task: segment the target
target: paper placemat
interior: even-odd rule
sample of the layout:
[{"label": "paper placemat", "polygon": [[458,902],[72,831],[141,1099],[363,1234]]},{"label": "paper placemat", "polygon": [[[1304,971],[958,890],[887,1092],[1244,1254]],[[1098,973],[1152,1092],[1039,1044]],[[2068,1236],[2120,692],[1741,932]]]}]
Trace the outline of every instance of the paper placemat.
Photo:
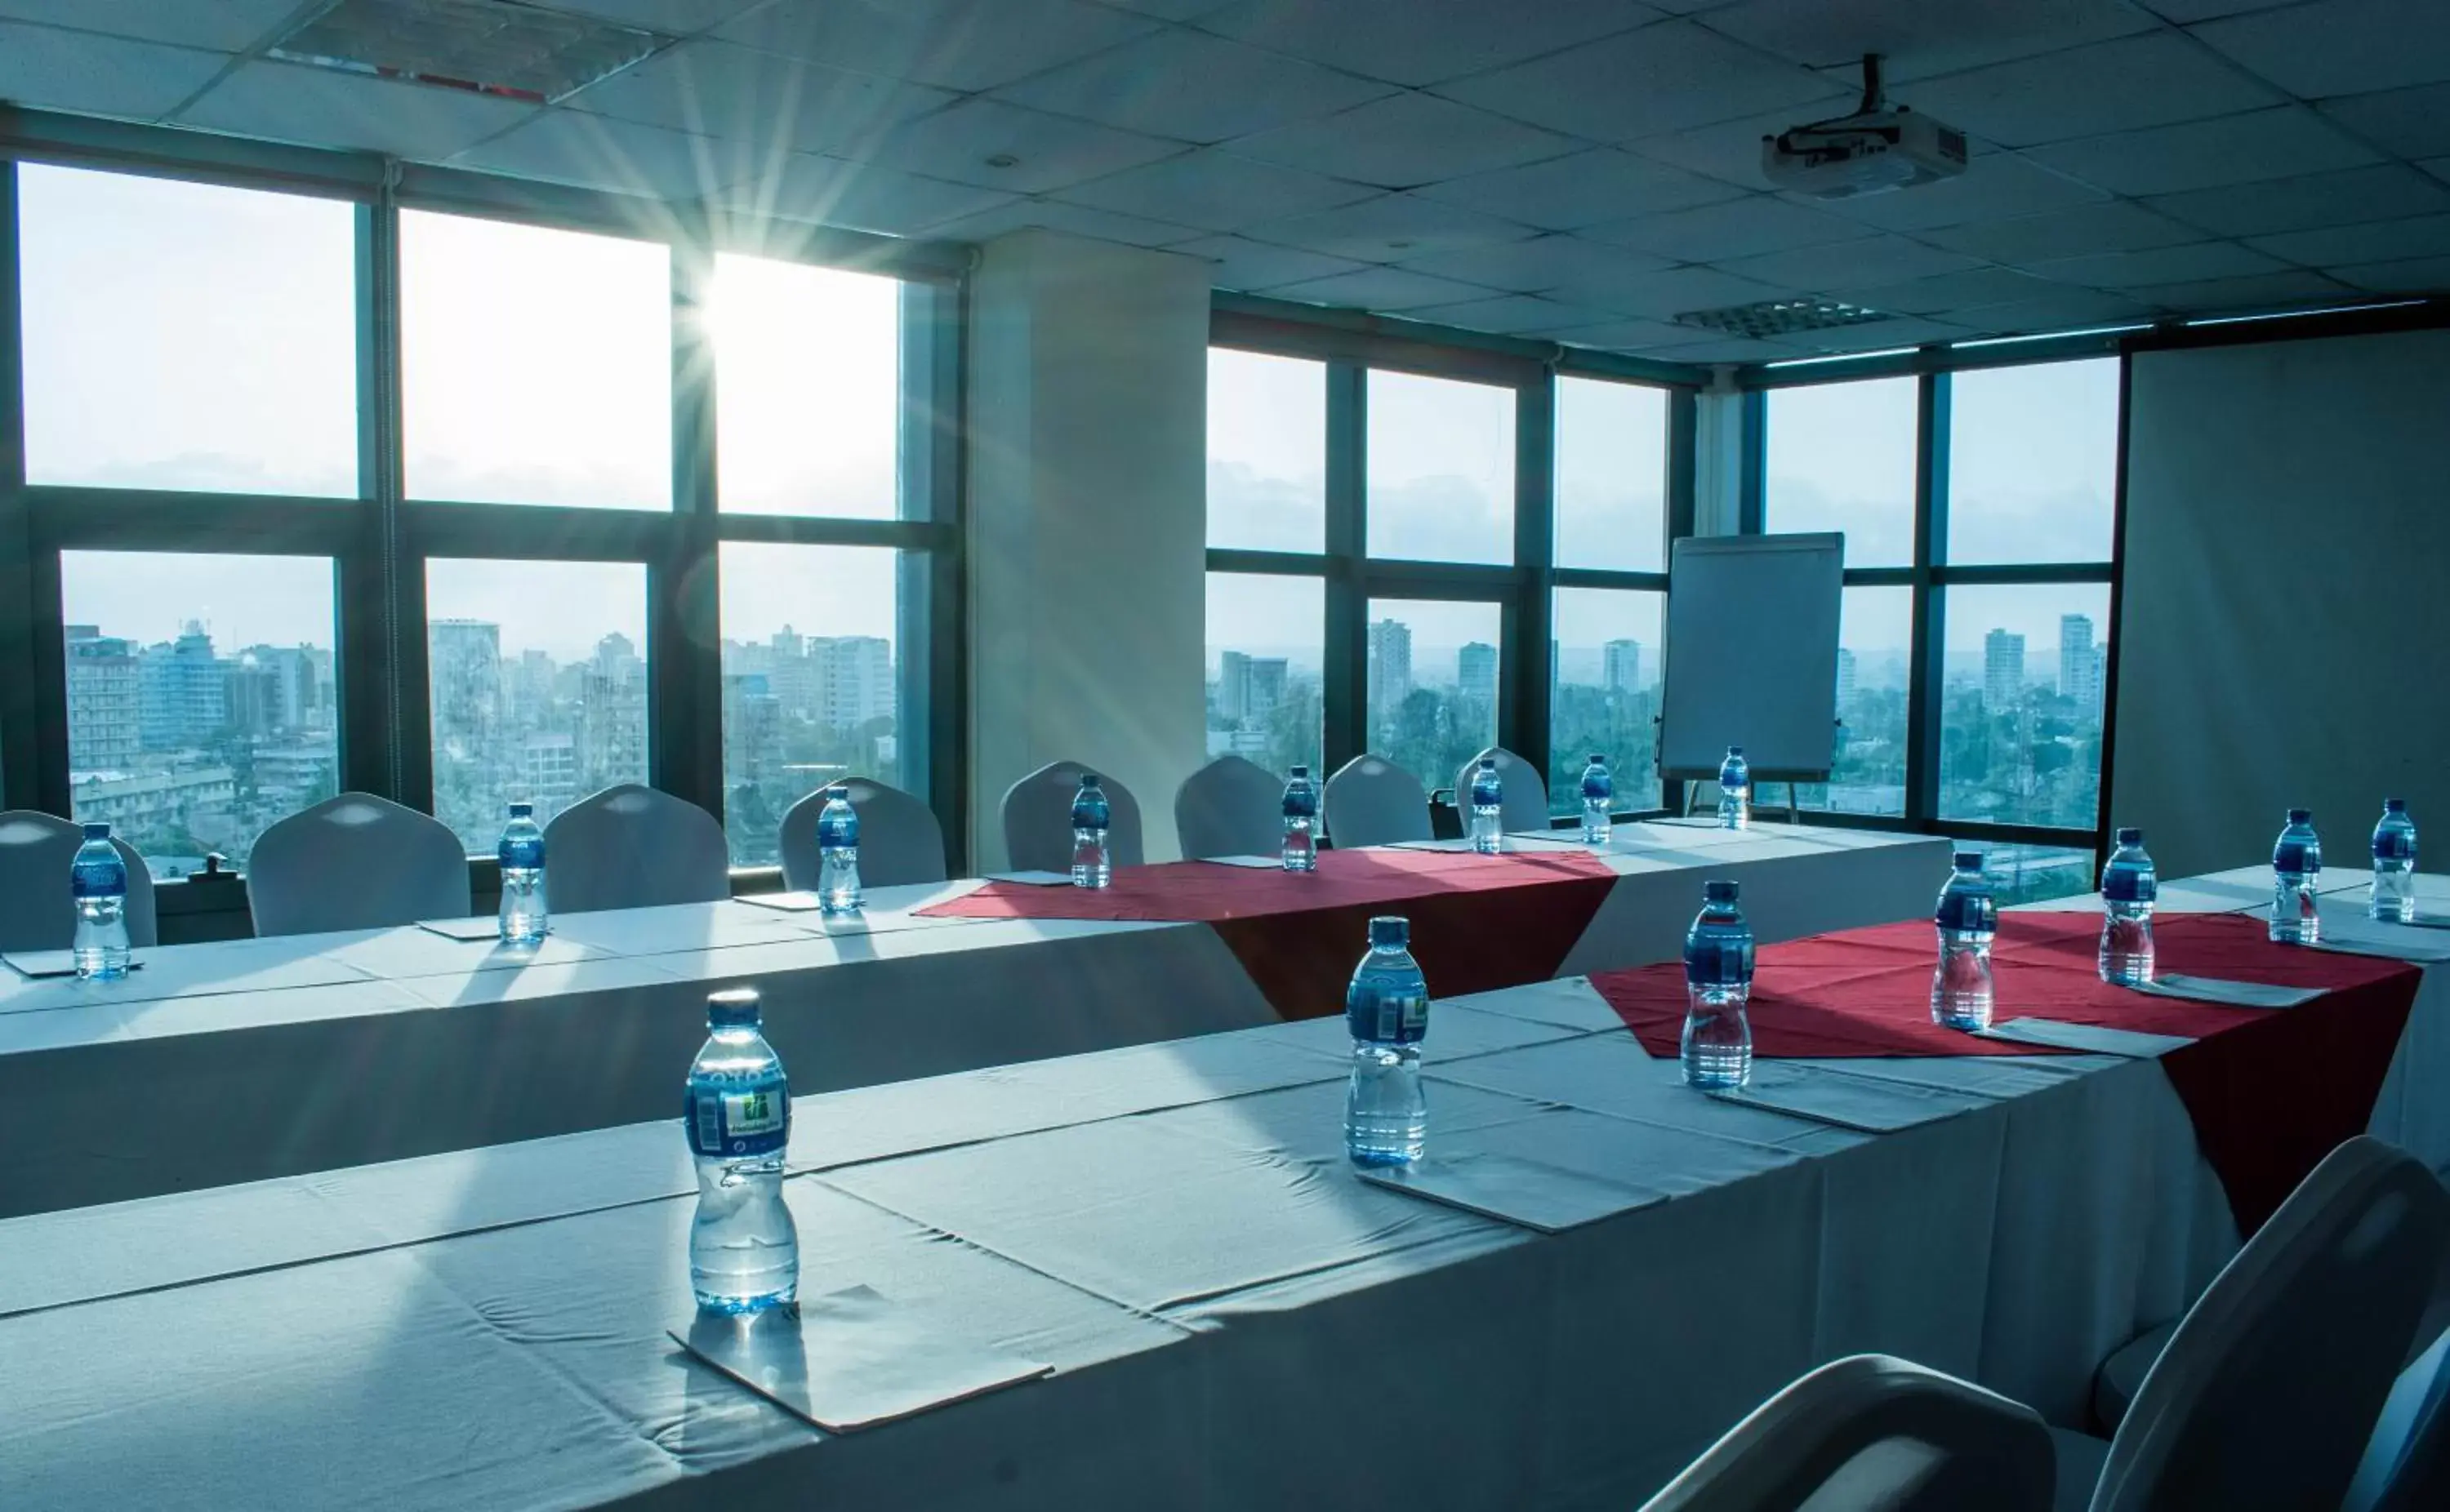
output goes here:
[{"label": "paper placemat", "polygon": [[2324,921],[2322,938],[2313,949],[2419,962],[2450,961],[2450,937],[2439,931],[2388,924],[2360,918],[2355,924],[2344,926],[2328,918]]},{"label": "paper placemat", "polygon": [[771,894],[736,896],[731,901],[737,903],[783,912],[799,913],[821,910],[823,903],[816,893],[808,891],[788,891]]},{"label": "paper placemat", "polygon": [[1995,1024],[1981,1033],[1988,1037],[2132,1058],[2154,1058],[2195,1041],[2188,1037],[2151,1034],[2110,1027],[2074,1023],[2035,1017],[2025,1017]]},{"label": "paper placemat", "polygon": [[944,1337],[920,1315],[865,1286],[855,1286],[786,1308],[735,1317],[697,1312],[667,1331],[670,1337],[714,1368],[823,1430],[842,1433],[880,1425],[1050,1374],[1053,1367],[996,1348]]},{"label": "paper placemat", "polygon": [[1194,858],[1201,863],[1259,870],[1277,870],[1282,868],[1281,857],[1252,855],[1233,855]]},{"label": "paper placemat", "polygon": [[[0,959],[20,975],[29,979],[43,979],[74,977],[75,971],[73,953],[68,950],[16,952],[0,955]],[[141,958],[131,959],[129,970],[139,969],[145,964]]]},{"label": "paper placemat", "polygon": [[1667,1200],[1667,1193],[1652,1188],[1500,1153],[1483,1152],[1442,1157],[1433,1153],[1407,1166],[1363,1168],[1356,1173],[1365,1181],[1544,1233],[1552,1233]]},{"label": "paper placemat", "polygon": [[2168,973],[2147,982],[2126,984],[2129,989],[2146,995],[2253,1008],[2286,1008],[2311,1001],[2324,995],[2325,988],[2295,988],[2264,983],[2207,978]]},{"label": "paper placemat", "polygon": [[444,938],[464,942],[487,942],[499,940],[500,927],[498,919],[485,918],[458,919],[418,921],[418,928]]},{"label": "paper placemat", "polygon": [[985,873],[982,880],[1040,886],[1068,886],[1073,884],[1070,873],[1034,870]]},{"label": "paper placemat", "polygon": [[1749,1082],[1743,1087],[1710,1093],[1722,1100],[1759,1107],[1861,1133],[1892,1133],[1989,1105],[1994,1100],[1979,1095],[1906,1082],[1851,1076],[1836,1072],[1755,1060]]}]

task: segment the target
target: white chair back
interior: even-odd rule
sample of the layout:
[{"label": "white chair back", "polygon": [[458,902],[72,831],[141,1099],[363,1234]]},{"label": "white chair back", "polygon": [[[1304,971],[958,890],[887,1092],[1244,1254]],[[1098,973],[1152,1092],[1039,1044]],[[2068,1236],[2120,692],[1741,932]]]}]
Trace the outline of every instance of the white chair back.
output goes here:
[{"label": "white chair back", "polygon": [[1186,778],[1175,795],[1174,811],[1183,855],[1191,858],[1276,854],[1282,842],[1284,780],[1240,756],[1220,756]]},{"label": "white chair back", "polygon": [[2159,1507],[2286,1508],[2340,1505],[2450,1253],[2450,1193],[2421,1163],[2382,1142],[2361,1136],[2344,1142],[2320,1164],[2223,1270],[2186,1316],[2147,1375],[2112,1442],[2090,1504],[2093,1512],[2137,1512]]},{"label": "white chair back", "polygon": [[1323,812],[1330,840],[1341,849],[1431,839],[1428,793],[1416,777],[1381,757],[1366,754],[1353,758],[1329,779],[1323,790]]},{"label": "white chair back", "polygon": [[2343,1512],[2436,1512],[2450,1505],[2450,1330],[2445,1330],[2401,1374],[2386,1402],[2362,1465],[2343,1503]]},{"label": "white chair back", "polygon": [[422,920],[465,917],[473,911],[468,857],[457,836],[433,817],[370,794],[348,792],[321,802],[267,828],[252,847],[244,878],[255,934],[265,937],[404,925]]},{"label": "white chair back", "polygon": [[616,785],[584,798],[556,815],[545,829],[547,902],[553,912],[571,913],[715,901],[729,897],[729,855],[722,827],[701,807],[671,795],[637,785]]},{"label": "white chair back", "polygon": [[[1001,799],[1001,811],[1010,869],[1067,872],[1072,864],[1071,809],[1082,774],[1096,769],[1063,760],[1044,766],[1015,783]],[[1101,785],[1109,801],[1111,819],[1108,840],[1111,863],[1118,866],[1141,864],[1144,856],[1141,819],[1135,796],[1111,775],[1100,772]]]},{"label": "white chair back", "polygon": [[[23,952],[68,949],[73,941],[76,915],[69,883],[70,865],[83,842],[82,825],[35,810],[0,810],[0,951]],[[152,881],[146,863],[133,848],[114,835],[112,843],[127,871],[127,891],[124,915],[132,945],[148,948],[158,941]]]},{"label": "white chair back", "polygon": [[[864,887],[943,882],[948,876],[942,827],[926,803],[896,787],[865,778],[848,778],[839,785],[848,789],[847,800],[859,819],[859,868]],[[815,889],[821,868],[816,826],[826,804],[826,788],[821,787],[798,800],[783,818],[779,834],[779,849],[787,887],[801,891]]]},{"label": "white chair back", "polygon": [[2053,1453],[2049,1429],[2030,1408],[1958,1379],[1891,1357],[1860,1354],[1815,1369],[1768,1399],[1647,1502],[1642,1512],[1794,1512],[1878,1507],[1883,1512],[2047,1512],[2053,1501]]},{"label": "white chair back", "polygon": [[1550,822],[1546,786],[1535,766],[1503,747],[1491,746],[1484,750],[1458,769],[1454,785],[1457,806],[1468,823],[1470,808],[1469,791],[1472,775],[1481,757],[1494,758],[1501,782],[1502,796],[1501,808],[1503,828],[1509,833],[1548,829]]}]

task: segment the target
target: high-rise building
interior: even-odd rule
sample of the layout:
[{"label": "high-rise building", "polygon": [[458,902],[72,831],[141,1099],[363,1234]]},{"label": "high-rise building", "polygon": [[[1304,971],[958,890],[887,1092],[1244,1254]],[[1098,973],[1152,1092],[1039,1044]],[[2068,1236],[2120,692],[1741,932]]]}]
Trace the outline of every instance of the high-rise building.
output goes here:
[{"label": "high-rise building", "polygon": [[1286,658],[1255,657],[1240,651],[1221,651],[1217,707],[1219,715],[1243,727],[1254,726],[1263,721],[1284,699],[1290,668]]},{"label": "high-rise building", "polygon": [[1641,688],[1641,647],[1638,641],[1631,639],[1615,639],[1604,643],[1603,685],[1608,691],[1629,693]]},{"label": "high-rise building", "polygon": [[1984,700],[1986,708],[1995,710],[2010,709],[2021,704],[2025,688],[2025,636],[1994,628],[1986,634],[1984,645]]},{"label": "high-rise building", "polygon": [[1497,694],[1498,671],[1496,648],[1486,643],[1470,642],[1459,649],[1457,660],[1459,696],[1467,700],[1473,700],[1493,708]]},{"label": "high-rise building", "polygon": [[590,790],[622,782],[644,782],[648,768],[647,688],[645,666],[627,638],[616,633],[605,636],[579,673],[574,724],[583,788]]},{"label": "high-rise building", "polygon": [[547,822],[581,795],[582,775],[576,738],[569,732],[540,732],[525,736],[518,748],[517,763],[518,779],[515,793],[505,798],[534,803],[539,822]]},{"label": "high-rise building", "polygon": [[782,762],[782,714],[765,673],[727,675],[723,681],[726,788],[754,784],[777,774]]},{"label": "high-rise building", "polygon": [[1373,724],[1385,720],[1408,696],[1412,688],[1411,631],[1408,624],[1390,618],[1370,625],[1367,634],[1367,699]]},{"label": "high-rise building", "polygon": [[2093,639],[2094,625],[2087,615],[2067,613],[2060,620],[2059,663],[2059,688],[2062,695],[2085,709],[2098,708],[2102,699],[2101,670],[2103,663]]},{"label": "high-rise building", "polygon": [[203,745],[222,732],[227,717],[225,669],[215,656],[211,638],[198,622],[188,621],[177,640],[146,648],[138,659],[138,709],[140,741],[145,749],[162,751]]},{"label": "high-rise building", "polygon": [[894,716],[897,707],[891,642],[879,636],[811,637],[807,644],[813,667],[814,716],[824,725],[846,729]]},{"label": "high-rise building", "polygon": [[95,625],[66,626],[69,766],[72,773],[125,771],[133,766],[141,746],[138,661],[134,645],[124,638],[104,636]]},{"label": "high-rise building", "polygon": [[429,621],[428,643],[430,703],[433,735],[438,748],[459,760],[476,759],[494,751],[496,733],[501,727],[504,706],[498,625],[490,621],[444,618]]},{"label": "high-rise building", "polygon": [[1853,702],[1857,688],[1857,664],[1856,655],[1852,650],[1841,648],[1837,651],[1837,704],[1841,712]]},{"label": "high-rise building", "polygon": [[1248,679],[1248,669],[1251,659],[1247,653],[1231,649],[1220,651],[1217,700],[1217,713],[1225,719],[1238,724],[1243,718]]}]

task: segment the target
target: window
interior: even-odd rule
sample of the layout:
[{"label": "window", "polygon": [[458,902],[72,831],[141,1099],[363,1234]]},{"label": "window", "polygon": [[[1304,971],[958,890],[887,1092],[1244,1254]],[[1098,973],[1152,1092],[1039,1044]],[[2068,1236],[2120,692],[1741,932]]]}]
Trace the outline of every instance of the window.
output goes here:
[{"label": "window", "polygon": [[1494,603],[1372,599],[1368,611],[1366,703],[1371,748],[1411,773],[1432,791],[1451,786],[1459,767],[1497,741],[1503,614]]},{"label": "window", "polygon": [[1372,369],[1368,386],[1367,551],[1371,558],[1503,564],[1514,561],[1516,394],[1509,388]]},{"label": "window", "polygon": [[715,339],[719,498],[725,513],[890,519],[899,514],[901,282],[889,278],[727,253],[716,258],[711,304]]},{"label": "window", "polygon": [[1953,378],[1947,561],[1951,564],[2107,562],[2111,556],[2120,375],[2116,359],[2102,359],[1964,373]]},{"label": "window", "polygon": [[440,559],[427,563],[426,625],[435,812],[475,855],[493,852],[510,801],[532,802],[541,824],[580,798],[612,785],[648,781],[649,743],[645,569],[637,564]]},{"label": "window", "polygon": [[408,495],[420,499],[661,510],[671,508],[672,286],[670,250],[661,243],[411,210],[399,214],[405,479]]},{"label": "window", "polygon": [[1325,550],[1326,487],[1326,414],[1325,363],[1212,347],[1209,354],[1207,410],[1207,539],[1209,547],[1316,553]]},{"label": "window", "polygon": [[1950,588],[1945,598],[1946,647],[1940,775],[1940,814],[1950,818],[2085,829],[2096,824],[2107,664],[2108,585],[2097,583]]},{"label": "window", "polygon": [[242,868],[256,838],[271,824],[339,791],[338,713],[333,562],[329,558],[71,551],[60,555],[66,665],[69,815],[78,822],[106,822],[145,857],[157,879],[184,878],[217,851]]},{"label": "window", "polygon": [[1979,850],[1984,854],[1984,875],[2001,907],[2092,893],[2098,884],[2098,865],[2092,849],[2009,843],[1992,843],[1976,839],[1956,842],[1958,847]]},{"label": "window", "polygon": [[355,497],[358,494],[355,209],[343,202],[27,164],[18,166],[26,469],[29,483]]},{"label": "window", "polygon": [[1918,422],[1916,378],[1897,378],[1775,390],[1768,395],[1763,503],[1765,529],[1775,533],[1843,532],[1846,568],[1909,566],[1914,560]]},{"label": "window", "polygon": [[1324,582],[1318,578],[1211,572],[1206,579],[1206,721],[1208,756],[1238,755],[1282,776],[1294,765],[1306,765],[1322,780]]},{"label": "window", "polygon": [[1796,796],[1799,805],[1838,813],[1894,816],[1906,814],[1906,765],[1912,677],[1912,590],[1908,587],[1856,587],[1841,590],[1836,707],[1840,727],[1830,783],[1799,785]]},{"label": "window", "polygon": [[1658,807],[1662,800],[1655,747],[1662,647],[1661,631],[1665,598],[1662,592],[1565,588],[1554,591],[1550,751],[1547,780],[1550,813],[1560,818],[1580,816],[1579,782],[1586,758],[1595,751],[1606,757],[1613,779],[1617,811],[1627,812]]},{"label": "window", "polygon": [[1555,560],[1560,567],[1657,572],[1665,569],[1667,391],[1624,383],[1560,377],[1556,382]]}]

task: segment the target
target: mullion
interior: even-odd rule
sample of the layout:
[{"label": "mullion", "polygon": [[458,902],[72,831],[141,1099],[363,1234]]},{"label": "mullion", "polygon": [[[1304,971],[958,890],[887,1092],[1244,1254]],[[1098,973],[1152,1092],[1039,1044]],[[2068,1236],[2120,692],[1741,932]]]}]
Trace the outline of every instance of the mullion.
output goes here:
[{"label": "mullion", "polygon": [[[42,775],[44,718],[38,689],[35,625],[44,609],[38,600],[28,505],[25,495],[20,287],[14,165],[0,161],[0,808],[44,807]],[[58,615],[55,593],[48,612]]]},{"label": "mullion", "polygon": [[1925,825],[1937,819],[1943,719],[1945,605],[1935,579],[1945,559],[1948,509],[1948,455],[1951,390],[1947,375],[1925,373],[1918,378],[1915,463],[1915,570],[1912,587],[1905,795],[1906,818]]}]

